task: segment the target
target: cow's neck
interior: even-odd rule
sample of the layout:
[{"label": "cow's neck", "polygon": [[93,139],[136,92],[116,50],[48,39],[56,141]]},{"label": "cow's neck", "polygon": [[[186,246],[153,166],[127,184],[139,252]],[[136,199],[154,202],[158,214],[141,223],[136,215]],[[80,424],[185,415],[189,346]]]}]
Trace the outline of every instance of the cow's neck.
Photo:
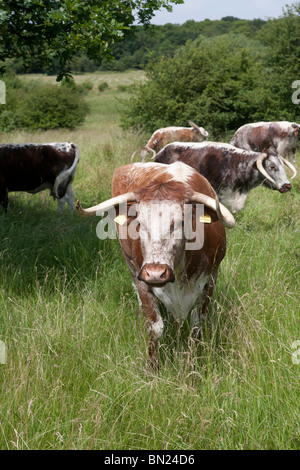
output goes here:
[{"label": "cow's neck", "polygon": [[226,174],[217,191],[220,200],[231,212],[236,213],[240,211],[244,206],[250,190],[260,185],[262,181],[260,177],[260,174],[255,165],[256,157],[250,159],[241,157],[238,161],[235,160],[230,162],[228,166],[228,173]]}]

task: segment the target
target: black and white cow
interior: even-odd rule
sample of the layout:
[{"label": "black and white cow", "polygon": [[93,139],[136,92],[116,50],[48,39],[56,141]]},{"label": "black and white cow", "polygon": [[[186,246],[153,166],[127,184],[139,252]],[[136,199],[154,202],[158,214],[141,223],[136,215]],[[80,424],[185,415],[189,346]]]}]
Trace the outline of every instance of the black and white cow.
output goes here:
[{"label": "black and white cow", "polygon": [[72,184],[79,159],[79,148],[73,143],[66,142],[64,143],[38,143],[4,144],[0,144],[0,202],[6,213],[8,206],[8,193],[15,191],[24,191],[34,194],[46,189],[50,189],[50,193],[58,202],[58,211],[62,210],[67,202],[69,208],[74,208],[74,192],[72,188]]},{"label": "black and white cow", "polygon": [[230,144],[236,147],[255,151],[262,152],[269,148],[274,150],[280,157],[288,158],[292,161],[295,161],[295,154],[300,132],[300,125],[294,122],[284,121],[280,121],[276,122],[261,122],[245,124],[236,131],[230,142]]},{"label": "black and white cow", "polygon": [[168,145],[157,154],[155,161],[161,163],[170,164],[176,161],[180,161],[189,165],[195,169],[201,174],[206,177],[216,192],[220,200],[231,212],[236,213],[240,211],[244,206],[250,190],[260,185],[265,186],[269,188],[278,190],[282,193],[290,190],[291,186],[284,169],[284,163],[293,170],[294,174],[292,178],[296,175],[296,171],[292,164],[284,159],[279,157],[271,149],[266,153],[261,153],[240,149],[225,143],[212,142],[190,143],[175,142]]}]

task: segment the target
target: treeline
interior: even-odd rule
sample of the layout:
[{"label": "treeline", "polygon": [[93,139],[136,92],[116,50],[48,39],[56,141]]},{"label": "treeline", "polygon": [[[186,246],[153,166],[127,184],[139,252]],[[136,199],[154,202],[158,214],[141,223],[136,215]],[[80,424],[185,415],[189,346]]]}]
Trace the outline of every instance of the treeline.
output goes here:
[{"label": "treeline", "polygon": [[[134,85],[130,99],[123,103],[122,120],[124,128],[134,126],[152,132],[157,128],[169,125],[187,125],[189,119],[208,130],[211,138],[221,138],[245,123],[263,120],[281,120],[300,121],[299,105],[291,99],[300,78],[300,1],[285,8],[282,18],[267,21],[250,36],[247,31],[231,30],[225,34],[207,37],[201,35],[193,41],[189,40],[185,46],[177,48],[173,56],[154,57],[147,66],[147,79],[144,83]],[[237,21],[233,20],[231,25],[237,25]],[[221,24],[227,23],[222,19]]]},{"label": "treeline", "polygon": [[[198,22],[192,20],[188,21],[181,25],[168,23],[164,25],[153,25],[146,29],[137,25],[135,33],[132,37],[127,38],[113,47],[113,54],[115,59],[110,61],[106,60],[99,64],[89,60],[85,54],[78,54],[76,57],[69,65],[70,70],[76,73],[93,72],[97,70],[125,71],[130,68],[144,69],[154,56],[157,60],[160,56],[173,57],[179,47],[185,45],[187,41],[194,40],[200,36],[209,38],[231,33],[236,34],[242,34],[250,38],[254,38],[266,22],[260,19],[248,20],[239,19],[235,17],[229,16],[221,19],[212,21],[208,19]],[[26,72],[33,73],[43,72],[55,76],[58,72],[58,64],[54,62],[46,69],[41,69],[37,67],[33,67]],[[21,61],[13,60],[9,61],[9,70],[19,73],[25,73]]]}]

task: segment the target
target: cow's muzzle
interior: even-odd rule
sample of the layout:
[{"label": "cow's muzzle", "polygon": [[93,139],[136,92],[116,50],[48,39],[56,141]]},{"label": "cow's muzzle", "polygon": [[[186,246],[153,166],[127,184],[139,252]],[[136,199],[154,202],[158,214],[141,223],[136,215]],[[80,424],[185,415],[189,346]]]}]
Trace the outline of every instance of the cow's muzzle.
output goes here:
[{"label": "cow's muzzle", "polygon": [[142,268],[138,275],[138,280],[143,281],[147,284],[153,287],[160,287],[169,282],[175,282],[175,276],[173,270],[169,266],[165,264],[153,263],[146,263]]},{"label": "cow's muzzle", "polygon": [[283,193],[287,192],[291,190],[292,186],[291,184],[284,184],[284,185],[280,187],[279,192]]}]

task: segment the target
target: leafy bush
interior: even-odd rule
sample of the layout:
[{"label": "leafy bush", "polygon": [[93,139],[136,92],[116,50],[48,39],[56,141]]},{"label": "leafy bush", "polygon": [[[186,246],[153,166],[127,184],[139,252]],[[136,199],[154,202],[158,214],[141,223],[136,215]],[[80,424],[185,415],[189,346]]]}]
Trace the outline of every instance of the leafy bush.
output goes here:
[{"label": "leafy bush", "polygon": [[[232,35],[227,35],[210,39],[200,38],[179,49],[174,58],[164,59],[150,65],[147,70],[147,76],[148,80],[141,84],[136,84],[133,88],[133,94],[129,100],[123,102],[122,121],[124,127],[136,126],[141,127],[150,132],[157,128],[169,125],[186,125],[191,120],[206,128],[215,135],[219,135],[230,129],[235,129],[245,122],[275,117],[276,99],[268,93],[269,87],[263,62],[266,48],[257,45],[256,41],[251,42],[248,37]],[[269,72],[268,78],[272,77]]]},{"label": "leafy bush", "polygon": [[17,77],[4,77],[7,91],[6,104],[1,106],[0,111],[0,127],[2,131],[9,131],[15,129],[25,129],[34,130],[43,129],[66,128],[73,129],[79,125],[82,124],[88,112],[88,107],[82,96],[82,92],[78,90],[75,84],[65,82],[62,86],[45,84],[37,81],[23,82]]},{"label": "leafy bush", "polygon": [[[137,127],[152,132],[157,128],[169,125],[186,125],[191,120],[206,128],[214,138],[218,138],[245,123],[263,120],[297,120],[298,109],[291,101],[292,89],[290,84],[299,77],[299,62],[296,58],[295,48],[291,48],[291,65],[286,72],[278,67],[278,57],[270,64],[272,46],[236,33],[212,38],[200,38],[179,49],[173,58],[164,58],[157,62],[153,61],[147,68],[147,82],[135,84],[130,100],[124,100],[121,119],[124,128]],[[296,29],[299,25],[294,18]],[[280,81],[279,72],[282,77]]]},{"label": "leafy bush", "polygon": [[109,88],[109,86],[107,82],[100,82],[98,85],[98,89],[100,92],[104,91]]}]

